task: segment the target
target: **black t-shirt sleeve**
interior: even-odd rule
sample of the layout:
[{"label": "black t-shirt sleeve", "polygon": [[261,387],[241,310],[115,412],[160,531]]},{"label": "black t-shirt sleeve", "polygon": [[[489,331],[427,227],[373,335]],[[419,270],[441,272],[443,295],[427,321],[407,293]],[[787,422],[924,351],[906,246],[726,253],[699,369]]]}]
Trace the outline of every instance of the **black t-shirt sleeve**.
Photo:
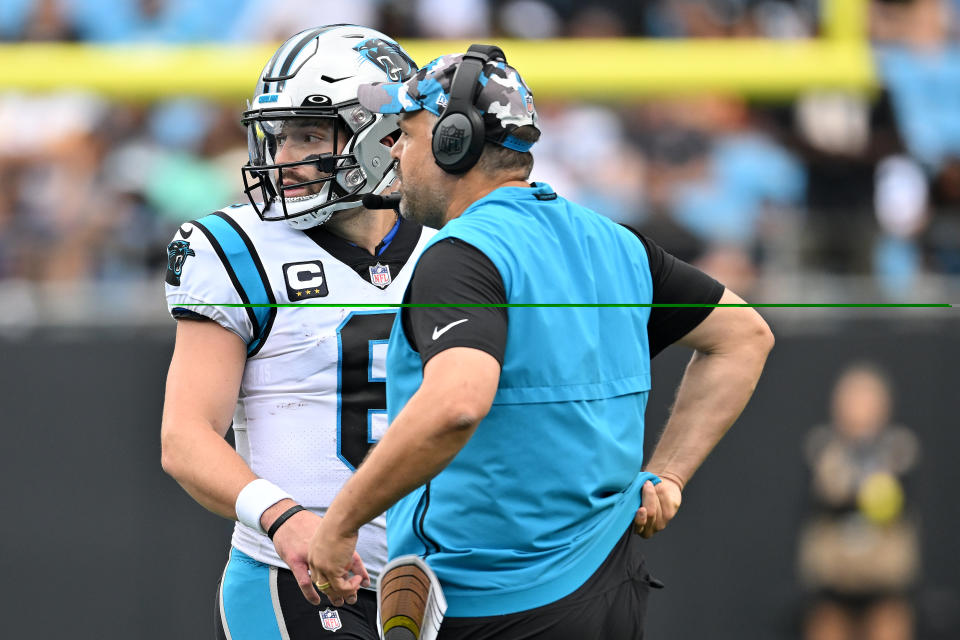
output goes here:
[{"label": "black t-shirt sleeve", "polygon": [[[723,285],[698,269],[668,253],[645,236],[630,227],[626,227],[639,238],[647,252],[653,283],[653,304],[717,304],[725,289]],[[713,311],[712,307],[653,307],[648,322],[648,337],[651,358],[684,336],[701,323]]]},{"label": "black t-shirt sleeve", "polygon": [[[429,247],[420,257],[405,296],[404,302],[419,305],[506,305],[506,293],[500,273],[488,257],[475,247],[456,238],[446,238]],[[436,354],[453,347],[468,347],[478,349],[490,354],[502,365],[506,346],[508,319],[507,307],[475,306],[405,307],[400,312],[404,330],[413,349],[420,353],[423,365]]]},{"label": "black t-shirt sleeve", "polygon": [[[403,308],[401,312],[404,330],[413,349],[420,353],[423,364],[436,354],[448,348],[463,346],[483,350],[503,364],[508,324],[508,309],[504,306],[455,306],[460,305],[506,305],[506,293],[499,271],[486,255],[471,245],[456,238],[448,238],[430,247],[420,258],[403,302],[429,306]],[[676,258],[635,230],[630,229],[639,239],[647,252],[653,283],[653,304],[716,304],[724,292],[723,285],[696,268]],[[708,316],[712,307],[655,308],[648,319],[648,335],[651,358],[687,334]]]}]

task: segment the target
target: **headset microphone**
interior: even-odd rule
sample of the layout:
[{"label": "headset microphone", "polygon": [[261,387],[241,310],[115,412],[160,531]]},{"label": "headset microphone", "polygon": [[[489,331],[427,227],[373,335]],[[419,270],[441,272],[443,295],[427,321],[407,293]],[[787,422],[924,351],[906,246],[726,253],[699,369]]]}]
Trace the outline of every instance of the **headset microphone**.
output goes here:
[{"label": "headset microphone", "polygon": [[399,210],[401,195],[400,193],[393,193],[385,196],[374,194],[365,194],[362,199],[362,203],[364,207],[370,210],[387,209]]}]

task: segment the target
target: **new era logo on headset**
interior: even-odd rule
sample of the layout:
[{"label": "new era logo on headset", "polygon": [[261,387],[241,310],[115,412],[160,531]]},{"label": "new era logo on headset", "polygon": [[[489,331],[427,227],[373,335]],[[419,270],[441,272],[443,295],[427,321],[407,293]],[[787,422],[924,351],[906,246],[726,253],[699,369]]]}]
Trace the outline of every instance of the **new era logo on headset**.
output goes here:
[{"label": "new era logo on headset", "polygon": [[318,260],[292,263],[287,263],[282,266],[288,297],[291,302],[327,296],[329,292],[322,263]]}]

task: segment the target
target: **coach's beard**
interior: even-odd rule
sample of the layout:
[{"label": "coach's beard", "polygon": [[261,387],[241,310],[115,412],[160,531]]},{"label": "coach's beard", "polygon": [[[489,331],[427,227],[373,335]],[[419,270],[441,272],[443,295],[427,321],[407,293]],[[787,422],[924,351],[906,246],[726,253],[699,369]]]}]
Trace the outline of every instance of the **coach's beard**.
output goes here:
[{"label": "coach's beard", "polygon": [[439,230],[445,223],[448,198],[439,189],[433,188],[416,189],[412,188],[401,180],[400,189],[402,197],[400,203],[400,212],[404,218],[411,219],[427,227]]}]

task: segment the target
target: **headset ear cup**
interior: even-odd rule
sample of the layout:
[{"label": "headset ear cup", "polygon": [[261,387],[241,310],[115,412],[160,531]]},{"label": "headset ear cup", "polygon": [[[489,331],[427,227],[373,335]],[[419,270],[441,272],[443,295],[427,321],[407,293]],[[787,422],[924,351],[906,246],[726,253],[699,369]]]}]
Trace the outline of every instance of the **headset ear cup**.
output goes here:
[{"label": "headset ear cup", "polygon": [[464,57],[451,82],[448,105],[433,128],[432,150],[436,162],[444,171],[454,174],[461,174],[470,170],[478,161],[482,154],[485,141],[485,128],[482,116],[474,104],[479,93],[478,80],[485,64],[490,61],[490,55],[496,55],[498,59],[505,59],[500,49],[490,45],[472,45]]},{"label": "headset ear cup", "polygon": [[456,174],[465,173],[477,163],[483,150],[485,130],[482,118],[475,107],[467,111],[447,112],[438,120],[433,129],[432,148],[436,163],[446,172]]}]

